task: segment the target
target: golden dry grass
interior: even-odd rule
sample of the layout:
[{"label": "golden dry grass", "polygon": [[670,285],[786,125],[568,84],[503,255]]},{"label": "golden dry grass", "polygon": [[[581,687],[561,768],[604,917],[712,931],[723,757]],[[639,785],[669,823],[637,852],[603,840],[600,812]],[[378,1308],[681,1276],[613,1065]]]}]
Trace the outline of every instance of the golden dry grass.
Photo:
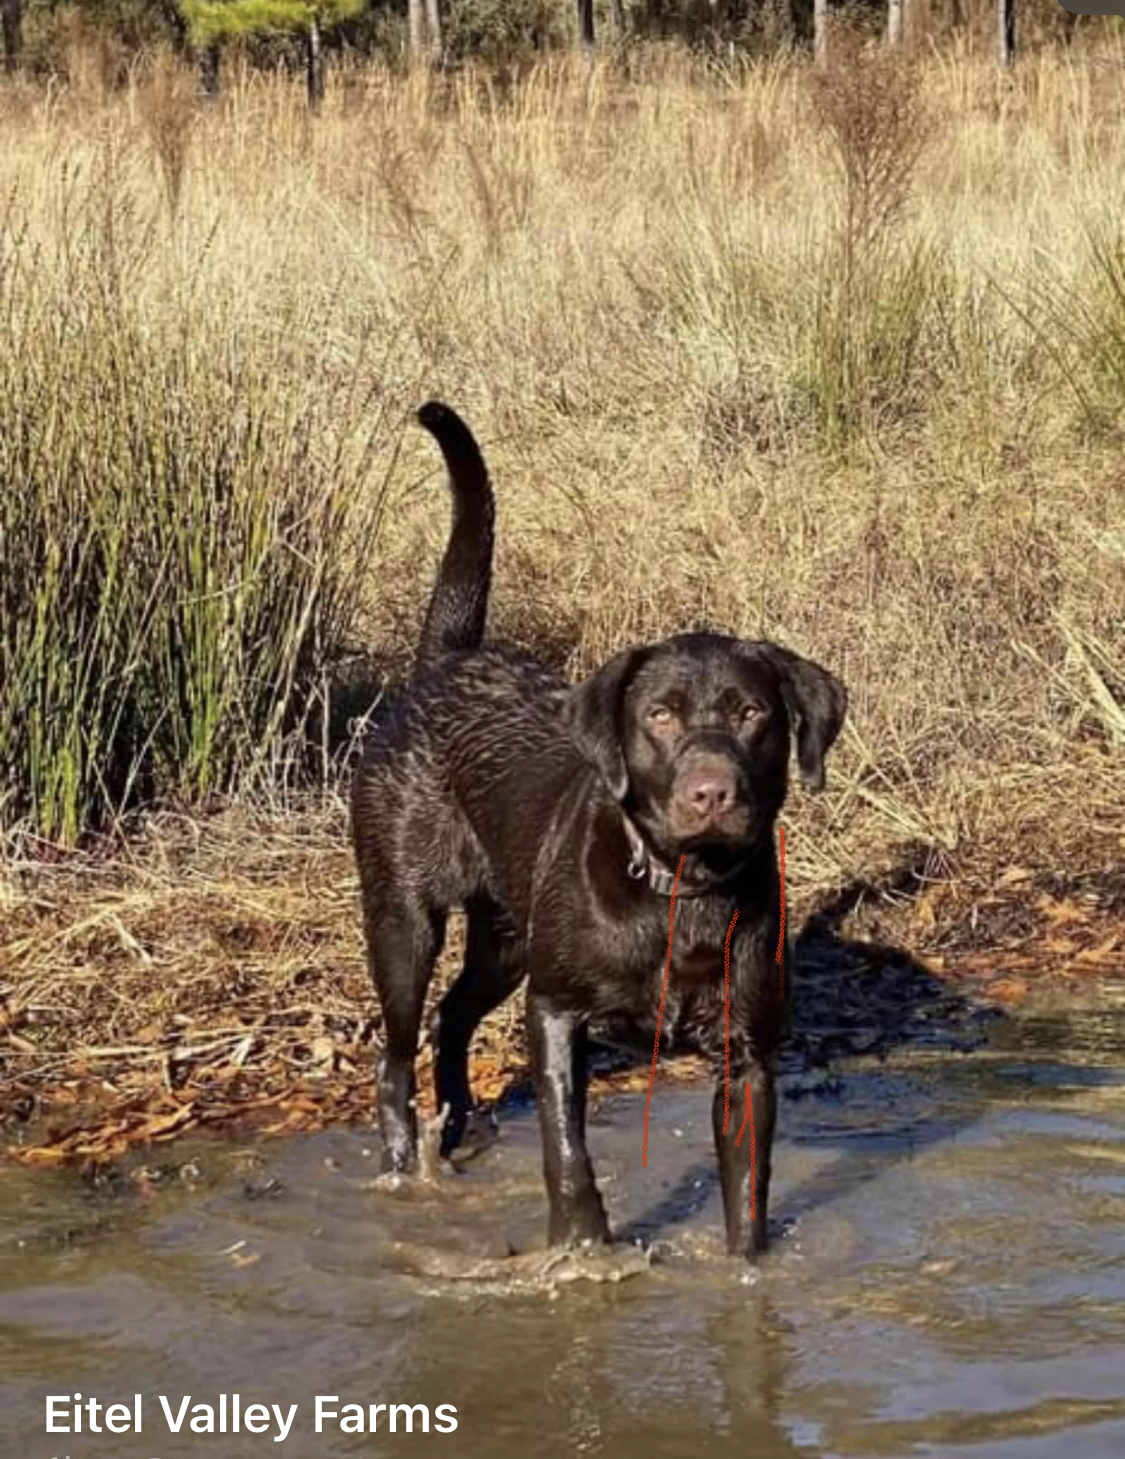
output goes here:
[{"label": "golden dry grass", "polygon": [[[244,75],[216,110],[198,109],[176,73],[157,63],[121,95],[103,95],[92,74],[62,94],[12,86],[0,98],[9,139],[0,166],[16,250],[60,248],[66,188],[87,208],[113,203],[120,242],[146,237],[132,301],[157,332],[181,317],[185,279],[208,336],[283,362],[316,419],[327,380],[354,377],[394,423],[357,495],[390,487],[376,558],[359,563],[372,658],[393,674],[408,654],[447,523],[433,451],[408,414],[428,394],[453,401],[480,433],[499,491],[499,545],[492,631],[531,644],[577,674],[624,642],[708,622],[750,636],[774,636],[834,667],[849,682],[853,708],[823,798],[794,794],[786,818],[793,901],[906,858],[979,883],[1004,865],[1075,870],[1119,860],[1124,846],[1125,504],[1117,363],[1125,370],[1125,303],[1113,294],[1125,147],[1118,53],[1098,58],[1029,57],[1010,80],[966,58],[931,58],[910,75],[931,125],[900,216],[885,237],[888,278],[905,258],[924,257],[921,305],[875,278],[872,308],[908,310],[915,343],[881,389],[849,403],[845,430],[832,428],[826,322],[841,192],[804,67],[784,61],[724,75],[671,55],[637,63],[628,82],[607,65],[586,79],[552,64],[501,96],[483,77],[396,79],[374,67],[337,77],[323,115],[311,126],[296,88]],[[60,1079],[87,1047],[228,1036],[214,1011],[242,1005],[259,1028],[277,1005],[306,1004],[321,1035],[337,1012],[358,1028],[369,1008],[342,813],[329,809],[272,818],[252,835],[201,819],[190,876],[162,861],[160,822],[112,864],[52,872],[9,858],[3,893],[0,987],[15,1040],[0,1058],[13,1082],[41,1069]],[[225,929],[246,924],[249,952]]]}]

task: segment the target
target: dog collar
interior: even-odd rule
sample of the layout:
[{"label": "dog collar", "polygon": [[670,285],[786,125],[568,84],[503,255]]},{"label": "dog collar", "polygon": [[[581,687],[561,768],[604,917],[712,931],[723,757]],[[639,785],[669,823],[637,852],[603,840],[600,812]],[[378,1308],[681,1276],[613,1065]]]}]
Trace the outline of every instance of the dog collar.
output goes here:
[{"label": "dog collar", "polygon": [[[670,898],[676,890],[676,872],[659,862],[645,842],[639,830],[628,815],[622,812],[622,819],[631,854],[627,867],[627,873],[630,878],[637,881],[647,878],[649,887],[658,895]],[[677,893],[681,897],[701,896],[718,889],[736,877],[742,871],[744,863],[740,862],[722,876],[712,879],[702,886],[681,885]]]}]

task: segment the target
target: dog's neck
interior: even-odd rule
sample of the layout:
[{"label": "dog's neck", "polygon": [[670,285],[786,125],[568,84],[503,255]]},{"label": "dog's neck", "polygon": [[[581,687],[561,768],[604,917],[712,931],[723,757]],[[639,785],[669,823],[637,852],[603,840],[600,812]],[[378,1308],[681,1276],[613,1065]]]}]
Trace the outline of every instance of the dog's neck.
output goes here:
[{"label": "dog's neck", "polygon": [[651,890],[664,897],[698,897],[722,890],[742,874],[749,857],[740,858],[738,862],[722,873],[712,873],[703,868],[697,871],[693,868],[685,879],[678,868],[673,868],[658,855],[646,842],[639,829],[627,813],[621,809],[622,822],[630,853],[627,872],[632,880],[646,879]]}]

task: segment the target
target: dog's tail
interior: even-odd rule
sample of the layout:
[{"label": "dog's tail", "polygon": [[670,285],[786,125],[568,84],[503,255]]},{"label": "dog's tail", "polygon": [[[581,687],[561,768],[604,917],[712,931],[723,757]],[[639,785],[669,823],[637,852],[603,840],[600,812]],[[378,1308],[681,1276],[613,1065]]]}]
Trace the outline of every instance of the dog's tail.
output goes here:
[{"label": "dog's tail", "polygon": [[477,648],[483,640],[490,584],[494,533],[494,498],[484,460],[472,432],[454,410],[438,401],[429,401],[416,413],[420,424],[433,435],[443,455],[448,470],[453,502],[451,531],[425,617],[414,665],[415,677],[449,651]]}]

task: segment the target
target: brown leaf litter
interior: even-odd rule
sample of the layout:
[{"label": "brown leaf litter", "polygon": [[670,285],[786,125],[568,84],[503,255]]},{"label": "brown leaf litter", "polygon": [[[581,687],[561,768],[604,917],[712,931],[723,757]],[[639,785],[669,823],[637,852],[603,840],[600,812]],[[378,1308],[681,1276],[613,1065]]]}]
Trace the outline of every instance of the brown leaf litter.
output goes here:
[{"label": "brown leaf litter", "polygon": [[[98,1168],[118,1160],[133,1146],[171,1142],[186,1132],[247,1124],[266,1135],[312,1131],[337,1122],[371,1123],[375,1104],[375,1061],[381,1021],[363,960],[356,882],[340,804],[292,815],[226,811],[202,821],[159,816],[112,854],[6,862],[0,887],[0,1137],[12,1157],[28,1166]],[[851,955],[876,970],[888,947],[909,947],[914,965],[992,1005],[1012,1007],[1043,983],[1125,977],[1125,881],[1118,842],[1100,865],[1068,878],[1012,865],[985,876],[942,876],[900,897],[875,891],[848,916]],[[487,1019],[477,1040],[472,1075],[480,1098],[491,1103],[527,1079],[519,999]],[[648,1060],[610,1059],[595,1083],[602,1088],[645,1088]],[[431,997],[436,998],[458,963],[461,928],[454,926]],[[661,1063],[661,1077],[697,1077],[700,1060]],[[419,1061],[422,1113],[430,1114],[427,1046]],[[797,887],[797,900],[812,903],[808,888]]]}]

